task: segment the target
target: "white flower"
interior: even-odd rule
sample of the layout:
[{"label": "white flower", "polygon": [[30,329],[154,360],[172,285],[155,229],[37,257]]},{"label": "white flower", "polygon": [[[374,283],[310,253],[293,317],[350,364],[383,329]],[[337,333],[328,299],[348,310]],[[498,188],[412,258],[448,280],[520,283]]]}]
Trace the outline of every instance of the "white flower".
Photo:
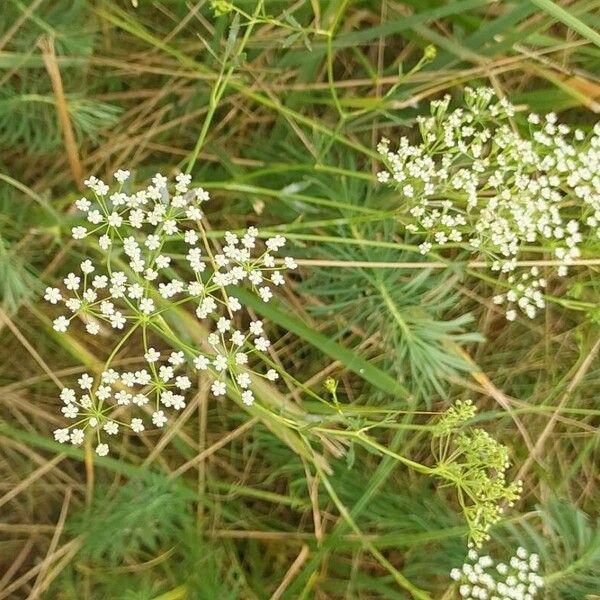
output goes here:
[{"label": "white flower", "polygon": [[168,268],[171,262],[171,258],[163,255],[156,256],[155,263],[157,267],[158,268],[163,269]]},{"label": "white flower", "polygon": [[244,344],[245,338],[244,334],[240,331],[239,330],[235,330],[232,334],[230,340],[231,338],[231,342],[237,346],[240,346]]},{"label": "white flower", "polygon": [[166,383],[172,379],[174,375],[173,367],[165,365],[161,365],[159,368],[159,376],[162,381]]},{"label": "white flower", "polygon": [[67,329],[69,324],[69,320],[64,316],[60,316],[53,320],[53,328],[58,332],[62,333],[66,332]]},{"label": "white flower", "polygon": [[172,407],[176,410],[182,410],[185,406],[184,396],[179,394],[173,394],[172,399]]},{"label": "white flower", "polygon": [[165,221],[164,221],[163,225],[165,233],[169,235],[175,235],[178,231],[177,223],[174,219],[170,219]]},{"label": "white flower", "polygon": [[92,335],[97,335],[100,331],[100,325],[97,321],[89,319],[86,323],[85,327],[87,332],[91,334]]},{"label": "white flower", "polygon": [[133,396],[129,393],[124,390],[119,390],[115,395],[115,401],[116,399],[118,405],[125,406],[129,405],[131,402]]},{"label": "white flower", "polygon": [[196,357],[193,360],[193,364],[196,369],[199,370],[203,371],[208,369],[209,364],[209,360],[204,356],[201,355]]},{"label": "white flower", "polygon": [[280,235],[276,235],[275,237],[267,239],[265,244],[269,250],[274,252],[285,245],[286,241],[284,237]]},{"label": "white flower", "polygon": [[107,223],[112,227],[117,228],[121,227],[122,223],[123,223],[123,219],[120,214],[116,212],[112,212],[107,218]]},{"label": "white flower", "polygon": [[191,245],[195,245],[198,241],[198,235],[195,231],[191,230],[186,230],[184,233],[184,240],[187,244]]},{"label": "white flower", "polygon": [[191,383],[190,379],[186,376],[179,376],[175,378],[175,385],[181,390],[185,390],[190,388],[191,387]]},{"label": "white flower", "polygon": [[135,372],[134,377],[135,375],[135,383],[142,386],[151,384],[152,377],[145,368],[140,370]]},{"label": "white flower", "polygon": [[56,429],[53,433],[55,441],[59,442],[60,443],[65,443],[69,441],[70,437],[69,429],[65,428],[60,428],[62,429]]},{"label": "white flower", "polygon": [[123,184],[130,176],[130,171],[126,170],[119,169],[114,173],[114,177],[119,183]]},{"label": "white flower", "polygon": [[263,325],[262,321],[252,321],[249,326],[250,331],[253,335],[258,336],[262,335],[263,329]]},{"label": "white flower", "polygon": [[227,302],[228,308],[233,312],[235,312],[241,310],[241,305],[239,301],[236,297],[230,296],[229,295]]},{"label": "white flower", "polygon": [[76,393],[74,389],[65,387],[61,390],[60,395],[60,399],[65,403],[75,402],[76,400]]},{"label": "white flower", "polygon": [[71,431],[70,438],[70,440],[73,445],[80,445],[84,440],[84,433],[81,429],[75,428]]},{"label": "white flower", "polygon": [[270,288],[264,286],[258,289],[258,291],[259,295],[263,301],[263,302],[267,303],[273,296],[272,292],[271,292]]},{"label": "white flower", "polygon": [[133,418],[131,421],[131,428],[134,432],[139,433],[143,431],[145,429],[141,418]]},{"label": "white flower", "polygon": [[83,273],[88,274],[93,272],[94,271],[94,267],[91,261],[89,259],[84,261],[83,261],[80,266],[81,269]]},{"label": "white flower", "polygon": [[[144,288],[140,284],[136,283],[130,286],[129,286],[127,290],[127,294],[130,299],[141,299],[144,294]],[[141,309],[141,304],[140,307]]]},{"label": "white flower", "polygon": [[73,291],[78,290],[81,279],[73,273],[69,273],[63,281],[65,285],[68,289]]},{"label": "white flower", "polygon": [[428,242],[424,242],[419,245],[419,249],[420,253],[424,255],[430,252],[432,248],[432,244]]},{"label": "white flower", "polygon": [[241,388],[245,389],[249,387],[251,383],[251,379],[249,375],[249,374],[244,372],[237,375],[236,380],[238,384]]},{"label": "white flower", "polygon": [[124,316],[118,311],[111,315],[110,318],[110,322],[112,327],[116,329],[121,329],[124,327],[126,320]]},{"label": "white flower", "polygon": [[55,304],[61,300],[62,296],[58,288],[51,287],[47,287],[45,291],[44,299],[52,304]]},{"label": "white flower", "polygon": [[196,188],[195,193],[196,196],[199,201],[204,202],[210,200],[209,193],[202,188],[200,187],[201,188]]},{"label": "white flower", "polygon": [[92,281],[92,286],[97,289],[101,289],[106,288],[108,284],[108,280],[107,276],[103,275],[95,275]]},{"label": "white flower", "polygon": [[139,393],[140,394],[135,394],[132,399],[133,404],[137,406],[141,407],[147,404],[149,400],[147,396],[143,394]]},{"label": "white flower", "polygon": [[139,305],[140,311],[147,315],[148,315],[155,311],[155,306],[154,301],[150,298],[142,298],[140,301]]},{"label": "white flower", "polygon": [[112,368],[102,372],[101,376],[101,380],[105,383],[108,384],[112,384],[116,383],[119,379],[118,373]]},{"label": "white flower", "polygon": [[177,366],[181,365],[185,363],[185,358],[184,353],[180,351],[181,352],[172,352],[168,360],[173,366]]},{"label": "white flower", "polygon": [[111,246],[112,242],[112,241],[109,235],[105,234],[98,239],[98,243],[100,248],[105,251]]},{"label": "white flower", "polygon": [[188,290],[191,296],[197,296],[202,294],[205,288],[204,284],[196,281],[197,282],[190,282],[188,286]]},{"label": "white flower", "polygon": [[217,324],[217,328],[219,332],[224,333],[230,330],[231,326],[231,321],[223,317],[222,317],[218,320]]},{"label": "white flower", "polygon": [[279,378],[279,374],[273,369],[269,369],[266,374],[266,378],[271,381],[275,381]]},{"label": "white flower", "polygon": [[167,418],[162,410],[160,410],[152,413],[152,421],[155,426],[161,428],[164,426],[167,421]]},{"label": "white flower", "polygon": [[119,426],[116,422],[112,421],[107,421],[103,426],[103,430],[108,434],[112,436],[117,434],[119,430]]},{"label": "white flower", "polygon": [[70,309],[72,312],[76,312],[81,308],[82,304],[81,300],[77,298],[69,298],[65,303],[66,307]]},{"label": "white flower", "polygon": [[76,418],[79,413],[79,410],[75,404],[68,404],[61,408],[61,410],[62,414],[66,417],[70,419],[72,419]]},{"label": "white flower", "polygon": [[97,292],[92,288],[88,288],[83,292],[82,296],[86,303],[93,303],[97,300],[98,296]]},{"label": "white flower", "polygon": [[256,349],[262,352],[266,352],[268,349],[270,345],[270,341],[264,337],[255,338],[254,343]]},{"label": "white flower", "polygon": [[226,385],[223,381],[215,380],[211,386],[211,390],[214,395],[218,397],[226,394]]},{"label": "white flower", "polygon": [[88,214],[88,221],[93,224],[97,225],[102,222],[104,218],[99,210],[91,210]]},{"label": "white flower", "polygon": [[234,355],[235,364],[240,365],[246,365],[248,362],[248,358],[246,353],[239,352]]},{"label": "white flower", "polygon": [[544,581],[535,572],[539,565],[537,555],[534,569],[527,559],[528,554],[524,548],[517,549],[518,555],[511,557],[509,561],[509,566],[501,562],[494,568],[494,560],[488,556],[479,557],[474,549],[469,550],[467,560],[461,569],[455,568],[450,572],[450,578],[459,583],[459,594],[465,598],[481,599],[510,598],[522,600],[534,600],[538,592],[543,587]]},{"label": "white flower", "polygon": [[226,370],[228,366],[228,362],[227,357],[224,356],[218,353],[213,361],[213,364],[217,372],[222,372]]},{"label": "white flower", "polygon": [[121,381],[125,386],[132,387],[134,386],[136,382],[136,378],[134,373],[132,372],[123,372],[120,377]]},{"label": "white flower", "polygon": [[71,234],[73,238],[74,239],[78,240],[83,239],[87,236],[87,232],[88,232],[86,228],[82,226],[76,226],[71,229]]},{"label": "white flower", "polygon": [[90,201],[88,199],[84,198],[79,198],[75,203],[76,208],[82,212],[86,212],[90,209],[91,205]]},{"label": "white flower", "polygon": [[108,455],[109,451],[109,449],[108,445],[104,443],[101,443],[97,445],[95,450],[98,455],[102,457]]},{"label": "white flower", "polygon": [[187,174],[179,173],[175,178],[177,182],[176,186],[176,190],[181,193],[186,192],[191,181],[191,175]]},{"label": "white flower", "polygon": [[159,360],[160,358],[160,354],[157,350],[150,346],[144,355],[145,359],[148,363],[153,363]]},{"label": "white flower", "polygon": [[251,390],[245,390],[241,395],[242,400],[245,405],[252,405],[254,402],[254,396]]}]

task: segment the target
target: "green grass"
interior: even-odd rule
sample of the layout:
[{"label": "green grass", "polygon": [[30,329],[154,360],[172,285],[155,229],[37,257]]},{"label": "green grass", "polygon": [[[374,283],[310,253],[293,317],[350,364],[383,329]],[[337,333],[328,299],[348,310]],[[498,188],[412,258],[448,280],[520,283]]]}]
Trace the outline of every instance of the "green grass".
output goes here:
[{"label": "green grass", "polygon": [[[2,354],[0,408],[0,598],[103,599],[285,599],[458,598],[448,572],[464,561],[467,531],[455,493],[441,481],[410,469],[398,457],[432,467],[431,432],[438,415],[457,399],[473,398],[479,409],[475,421],[509,447],[513,464],[509,476],[523,475],[524,495],[494,530],[486,551],[506,559],[519,543],[541,555],[549,599],[579,599],[599,593],[600,539],[597,468],[600,373],[597,356],[598,266],[577,267],[551,292],[558,300],[537,320],[508,323],[489,301],[497,284],[484,270],[469,265],[467,252],[422,257],[405,231],[398,194],[376,183],[376,144],[382,136],[411,135],[417,115],[426,113],[428,101],[449,92],[458,103],[464,85],[488,85],[530,111],[557,110],[562,120],[589,130],[597,120],[600,63],[598,1],[513,2],[417,0],[311,0],[304,2],[234,0],[235,7],[218,15],[210,3],[172,0],[117,2],[7,0],[0,16],[0,272]],[[51,431],[61,425],[57,382],[67,384],[83,371],[98,369],[114,345],[111,337],[92,341],[76,328],[61,336],[51,330],[52,308],[40,302],[40,293],[80,261],[88,249],[71,241],[69,231],[78,218],[69,207],[81,194],[69,158],[81,164],[82,173],[105,176],[120,167],[131,169],[140,182],[158,172],[187,171],[212,194],[210,238],[251,224],[287,235],[294,256],[307,261],[347,261],[349,266],[303,265],[290,286],[268,305],[240,291],[239,297],[268,324],[276,358],[294,378],[274,391],[265,387],[260,409],[200,396],[170,432],[170,440],[158,453],[156,433],[124,438],[109,459],[53,443]],[[37,44],[42,35],[53,36],[65,96],[57,97]],[[194,317],[182,311],[170,326],[192,340],[207,335]],[[318,396],[330,399],[324,380],[335,377],[341,410],[334,421]],[[66,146],[56,111],[63,99],[74,131],[75,147]],[[411,268],[379,269],[363,265],[370,262],[419,263]],[[599,257],[597,243],[589,241],[590,259]],[[139,357],[141,348],[132,346],[124,359]],[[193,467],[177,470],[200,454]]]}]

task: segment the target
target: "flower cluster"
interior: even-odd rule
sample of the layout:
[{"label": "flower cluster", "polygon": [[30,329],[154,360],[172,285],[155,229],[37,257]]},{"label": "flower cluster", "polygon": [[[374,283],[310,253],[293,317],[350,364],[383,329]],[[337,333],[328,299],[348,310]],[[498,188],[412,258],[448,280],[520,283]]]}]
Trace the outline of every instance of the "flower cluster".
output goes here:
[{"label": "flower cluster", "polygon": [[[61,287],[47,287],[44,298],[51,304],[63,304],[67,311],[54,319],[54,330],[63,333],[79,319],[91,336],[104,335],[112,329],[121,332],[121,337],[108,358],[104,369],[97,379],[86,373],[78,380],[80,391],[67,387],[61,391],[62,412],[73,424],[55,431],[56,441],[80,444],[89,429],[98,439],[96,450],[102,456],[108,452],[108,445],[100,438],[116,435],[122,427],[138,434],[151,424],[160,429],[167,421],[166,409],[181,410],[186,406],[185,393],[193,384],[185,369],[209,376],[212,380],[211,391],[217,397],[231,393],[246,405],[254,404],[253,379],[259,377],[273,382],[280,376],[267,359],[270,343],[261,321],[250,321],[247,329],[240,328],[242,304],[235,295],[234,286],[248,285],[265,303],[273,297],[273,287],[285,285],[283,272],[296,266],[292,258],[277,259],[274,255],[287,241],[280,235],[268,238],[262,245],[256,227],[250,227],[240,236],[227,231],[222,244],[209,242],[203,207],[210,197],[203,188],[190,189],[191,176],[177,174],[171,195],[167,178],[157,173],[146,188],[128,193],[123,189],[131,174],[121,169],[114,174],[119,186],[112,194],[108,185],[93,176],[85,182],[93,193],[93,198],[81,198],[74,204],[84,214],[86,224],[73,226],[72,235],[77,240],[89,239],[92,252],[102,257],[100,261],[84,260],[77,271],[66,274]],[[174,336],[168,321],[169,312],[187,307],[211,330],[202,344],[193,347]],[[133,372],[118,372],[112,367],[124,344],[134,333],[140,335],[144,350],[144,364]],[[167,341],[176,350],[164,356],[148,342],[151,335]],[[137,417],[128,416],[132,407],[142,410]],[[259,370],[261,361],[268,366]]]},{"label": "flower cluster", "polygon": [[546,286],[546,280],[540,276],[539,267],[532,267],[530,271],[521,273],[519,281],[514,273],[507,277],[507,283],[511,288],[504,294],[494,295],[493,302],[500,305],[505,304],[506,308],[506,316],[507,320],[511,321],[515,320],[517,313],[517,308],[521,310],[527,317],[533,318],[537,315],[537,310],[545,308],[545,302],[542,291]]},{"label": "flower cluster", "polygon": [[[551,247],[556,258],[564,263],[558,270],[558,275],[566,275],[568,264],[582,255],[580,245],[585,236],[600,236],[600,123],[596,124],[591,135],[558,123],[554,113],[542,117],[531,113],[528,118],[529,135],[523,135],[514,129],[511,120],[515,113],[514,107],[504,99],[497,101],[491,89],[465,90],[465,107],[449,111],[450,96],[431,103],[431,116],[418,118],[421,141],[415,144],[402,137],[395,151],[391,149],[389,140],[383,139],[377,147],[387,168],[378,173],[379,182],[392,184],[401,194],[412,220],[407,226],[407,231],[425,237],[419,248],[424,255],[434,247],[465,246],[485,257],[493,271],[509,273],[516,269],[519,256],[533,246]],[[520,294],[529,301],[521,309],[532,318],[542,303]],[[507,318],[514,318],[513,308],[507,308]]]},{"label": "flower cluster", "polygon": [[450,482],[456,487],[461,505],[469,527],[470,545],[478,547],[489,538],[489,528],[500,520],[504,511],[504,505],[512,506],[519,497],[522,489],[522,482],[506,483],[506,472],[510,465],[508,448],[497,441],[481,428],[470,427],[467,423],[475,414],[475,408],[471,401],[459,402],[442,414],[434,429],[433,435],[432,452],[437,461],[433,471],[436,475]]},{"label": "flower cluster", "polygon": [[467,560],[462,567],[453,569],[450,574],[451,578],[459,584],[459,591],[460,597],[469,600],[534,600],[544,585],[544,580],[538,573],[540,563],[538,554],[529,554],[524,548],[519,547],[516,553],[507,564],[503,563],[496,564],[490,556],[479,556],[475,550],[471,549],[468,554]]}]

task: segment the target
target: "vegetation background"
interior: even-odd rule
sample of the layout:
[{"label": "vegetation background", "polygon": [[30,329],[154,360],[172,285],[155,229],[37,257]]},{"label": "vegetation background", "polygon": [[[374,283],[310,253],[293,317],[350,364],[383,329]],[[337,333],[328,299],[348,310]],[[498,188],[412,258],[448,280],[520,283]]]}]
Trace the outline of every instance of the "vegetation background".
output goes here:
[{"label": "vegetation background", "polygon": [[[74,328],[59,337],[51,328],[52,310],[40,305],[40,291],[81,256],[82,248],[70,241],[71,207],[87,174],[107,177],[119,167],[134,170],[138,181],[160,172],[173,173],[194,161],[193,180],[211,192],[212,235],[251,224],[287,235],[297,257],[313,261],[266,311],[260,305],[275,343],[273,357],[305,385],[321,392],[327,376],[339,380],[340,422],[364,423],[380,444],[426,463],[431,456],[427,422],[456,399],[474,398],[482,425],[512,450],[511,476],[524,479],[524,497],[494,531],[487,550],[506,559],[519,543],[540,554],[549,599],[597,598],[600,593],[600,543],[598,481],[600,368],[597,311],[577,310],[577,301],[597,305],[600,282],[594,265],[577,268],[551,292],[565,303],[552,303],[541,318],[508,323],[492,301],[495,281],[467,265],[468,255],[457,253],[444,269],[432,268],[404,239],[405,214],[396,193],[375,183],[377,141],[384,135],[394,140],[410,134],[416,116],[427,111],[428,101],[448,92],[460,103],[462,86],[488,85],[524,110],[560,113],[560,119],[590,130],[600,108],[600,3],[596,0],[453,0],[239,0],[227,1],[157,0],[3,0],[0,12],[0,355],[0,598],[171,600],[179,599],[406,598],[456,598],[448,572],[464,560],[467,531],[451,491],[356,442],[324,444],[323,455],[331,469],[321,475],[264,418],[253,417],[231,403],[209,399],[204,387],[162,439],[151,432],[140,441],[126,438],[114,456],[86,463],[83,451],[54,444],[50,432],[61,424],[57,386],[83,371],[98,369],[110,340],[91,342]],[[416,268],[376,269],[364,265],[374,261],[419,262]],[[297,409],[309,418],[315,408],[300,402]]]}]

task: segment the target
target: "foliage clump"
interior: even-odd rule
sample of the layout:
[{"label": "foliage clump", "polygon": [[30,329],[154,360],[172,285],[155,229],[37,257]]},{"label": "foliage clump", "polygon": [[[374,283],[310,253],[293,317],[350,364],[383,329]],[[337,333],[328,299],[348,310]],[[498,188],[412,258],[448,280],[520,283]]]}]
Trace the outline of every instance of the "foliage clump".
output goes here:
[{"label": "foliage clump", "polygon": [[459,500],[469,527],[470,544],[479,548],[489,537],[489,528],[500,520],[504,511],[504,505],[512,506],[519,497],[522,489],[522,482],[507,483],[506,472],[510,465],[508,448],[500,443],[483,429],[469,426],[468,421],[474,417],[476,411],[472,401],[459,401],[442,415],[433,432],[432,452],[436,460],[434,474],[452,483],[456,488]]}]

